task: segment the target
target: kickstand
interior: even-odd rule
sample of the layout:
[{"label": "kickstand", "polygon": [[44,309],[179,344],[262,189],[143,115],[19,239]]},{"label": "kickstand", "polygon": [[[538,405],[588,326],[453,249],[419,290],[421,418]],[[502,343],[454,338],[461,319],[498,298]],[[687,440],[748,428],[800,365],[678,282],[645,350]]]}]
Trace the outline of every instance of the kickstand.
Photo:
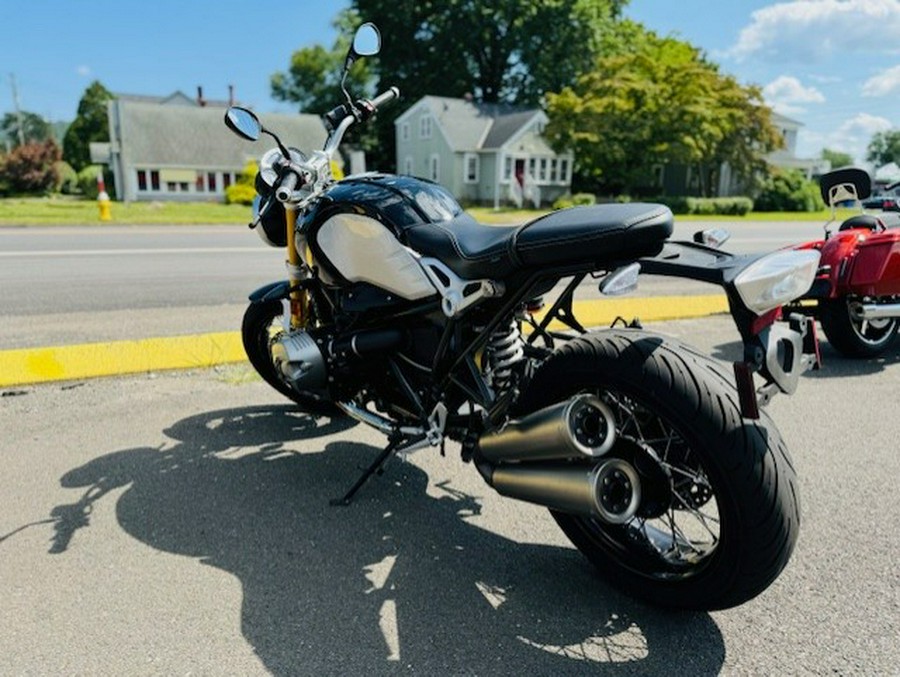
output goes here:
[{"label": "kickstand", "polygon": [[402,439],[393,439],[383,451],[378,456],[375,460],[360,476],[354,484],[346,493],[343,497],[329,500],[329,504],[333,506],[349,506],[358,491],[373,474],[382,474],[384,464],[392,453],[398,449],[402,444]]}]

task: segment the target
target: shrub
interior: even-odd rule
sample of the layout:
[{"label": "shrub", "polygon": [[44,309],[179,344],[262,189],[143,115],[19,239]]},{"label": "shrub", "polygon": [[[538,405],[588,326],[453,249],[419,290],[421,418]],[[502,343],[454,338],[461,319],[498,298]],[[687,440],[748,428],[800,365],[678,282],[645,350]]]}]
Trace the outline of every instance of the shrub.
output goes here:
[{"label": "shrub", "polygon": [[557,210],[563,209],[575,206],[584,206],[596,204],[596,199],[594,195],[590,193],[577,193],[573,195],[565,195],[557,199],[552,205],[552,209]]},{"label": "shrub", "polygon": [[46,193],[52,191],[58,180],[56,165],[61,159],[61,149],[52,139],[42,142],[33,142],[16,147],[4,158],[0,167],[0,182],[5,192],[20,194]]},{"label": "shrub", "polygon": [[259,169],[256,161],[248,161],[241,172],[236,179],[236,183],[225,189],[225,200],[226,204],[234,204],[251,205],[256,194],[255,186],[255,182]]},{"label": "shrub", "polygon": [[249,185],[242,183],[236,183],[229,186],[225,189],[225,200],[226,204],[234,204],[251,205],[257,193],[253,185]]},{"label": "shrub", "polygon": [[774,169],[764,181],[760,192],[755,202],[758,211],[812,212],[825,208],[821,198],[818,187],[813,181],[807,180],[799,170],[786,170]]},{"label": "shrub", "polygon": [[58,161],[55,166],[58,175],[57,182],[54,187],[54,192],[70,195],[78,193],[79,189],[77,172],[65,161]]},{"label": "shrub", "polygon": [[747,197],[700,198],[683,196],[661,196],[647,201],[664,204],[672,210],[673,214],[684,215],[720,215],[743,216],[750,212],[754,206],[754,201]]},{"label": "shrub", "polygon": [[77,177],[78,188],[83,197],[93,200],[98,199],[98,176],[101,171],[103,172],[104,183],[106,191],[111,199],[115,199],[115,188],[112,175],[108,169],[98,165],[90,165],[78,172]]}]

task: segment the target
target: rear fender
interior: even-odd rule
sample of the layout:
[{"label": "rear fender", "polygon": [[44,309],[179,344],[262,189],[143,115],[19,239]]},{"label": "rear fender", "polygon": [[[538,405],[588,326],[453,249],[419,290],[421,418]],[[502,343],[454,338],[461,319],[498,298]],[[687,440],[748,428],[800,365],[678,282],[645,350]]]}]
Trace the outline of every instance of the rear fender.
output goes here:
[{"label": "rear fender", "polygon": [[[745,305],[735,285],[736,277],[751,264],[762,258],[765,254],[736,255],[696,243],[672,241],[667,243],[658,255],[640,260],[642,273],[692,279],[722,286],[728,300],[730,312],[743,342],[744,361],[734,363],[736,382],[740,397],[742,413],[748,418],[759,418],[758,406],[766,404],[776,392],[793,393],[797,386],[800,374],[820,363],[814,323],[802,315],[791,315],[785,323],[775,324],[781,316],[780,307],[758,315]],[[763,379],[764,385],[757,389],[753,382],[753,373],[758,373]]]}]

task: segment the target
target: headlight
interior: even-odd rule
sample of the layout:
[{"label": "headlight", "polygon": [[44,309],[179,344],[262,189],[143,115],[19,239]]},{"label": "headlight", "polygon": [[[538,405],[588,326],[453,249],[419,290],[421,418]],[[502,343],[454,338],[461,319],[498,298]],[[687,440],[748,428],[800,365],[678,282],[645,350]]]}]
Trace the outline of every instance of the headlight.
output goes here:
[{"label": "headlight", "polygon": [[747,307],[758,314],[762,314],[777,307],[800,297],[809,289],[813,282],[819,265],[820,253],[814,250],[790,251],[776,252],[760,258],[738,274],[734,282],[736,288],[742,300]]}]

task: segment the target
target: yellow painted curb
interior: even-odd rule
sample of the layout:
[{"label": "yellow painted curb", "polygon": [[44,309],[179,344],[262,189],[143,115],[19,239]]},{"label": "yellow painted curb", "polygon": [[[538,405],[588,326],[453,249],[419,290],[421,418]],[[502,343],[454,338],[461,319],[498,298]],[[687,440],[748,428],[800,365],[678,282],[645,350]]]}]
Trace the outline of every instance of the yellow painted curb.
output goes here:
[{"label": "yellow painted curb", "polygon": [[[609,326],[618,316],[628,321],[637,318],[644,322],[653,322],[700,317],[729,311],[727,299],[723,293],[712,295],[646,297],[638,298],[608,298],[596,300],[574,301],[573,312],[584,327],[594,327]],[[555,329],[565,327],[555,320],[549,327]],[[539,320],[543,314],[537,312],[536,316]]]},{"label": "yellow painted curb", "polygon": [[[172,369],[199,368],[246,360],[239,332],[217,333],[101,343],[0,351],[0,387]],[[609,326],[618,316],[630,321],[635,317],[645,322],[692,318],[728,311],[726,296],[720,295],[626,298],[577,301],[572,305],[576,316],[585,327]],[[565,328],[559,322],[553,322],[551,328]]]},{"label": "yellow painted curb", "polygon": [[241,361],[246,359],[239,332],[224,332],[211,334],[144,339],[139,340],[0,351],[0,386],[7,386],[172,369],[206,367],[224,363]]}]

